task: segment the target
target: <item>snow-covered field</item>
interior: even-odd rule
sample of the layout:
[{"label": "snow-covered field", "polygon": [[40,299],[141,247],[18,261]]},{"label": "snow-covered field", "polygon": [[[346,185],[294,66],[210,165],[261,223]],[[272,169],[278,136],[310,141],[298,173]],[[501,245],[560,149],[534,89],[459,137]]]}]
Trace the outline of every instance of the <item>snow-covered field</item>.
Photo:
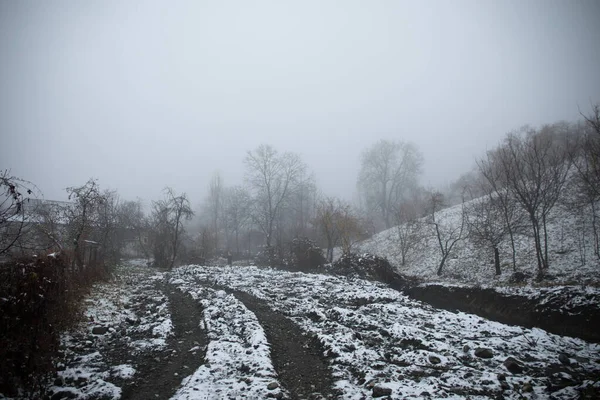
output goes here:
[{"label": "snow-covered field", "polygon": [[[547,398],[552,390],[553,398],[574,399],[582,388],[593,387],[600,390],[600,346],[576,339],[552,335],[538,329],[529,330],[488,321],[472,315],[442,311],[409,299],[405,296],[380,284],[337,277],[287,272],[251,267],[214,267],[188,266],[173,271],[171,280],[182,288],[198,295],[198,285],[212,285],[244,291],[268,302],[276,312],[284,313],[307,331],[317,335],[323,345],[342,398],[359,399],[371,396],[374,390],[392,389],[392,398],[488,398],[502,393],[507,398]],[[271,370],[262,353],[257,353],[254,363],[264,364],[264,370]],[[238,319],[225,313],[221,316],[235,327]],[[223,339],[213,337],[212,346],[221,347],[217,342]],[[241,319],[248,311],[240,309]],[[221,292],[215,292],[222,297],[227,297]]]},{"label": "snow-covered field", "polygon": [[182,343],[165,290],[185,293],[202,308],[197,320],[206,340],[185,342],[186,363],[194,359],[200,367],[189,368],[184,364],[174,375],[174,386],[166,397],[156,394],[153,398],[171,398],[177,400],[290,398],[290,394],[273,363],[273,347],[260,320],[232,291],[244,292],[267,304],[271,311],[285,316],[299,326],[301,331],[318,339],[323,357],[331,372],[337,397],[345,399],[364,399],[379,394],[395,399],[416,398],[457,398],[484,399],[502,396],[507,399],[573,399],[584,393],[600,394],[600,345],[551,334],[539,329],[525,329],[493,322],[468,314],[443,311],[413,300],[382,284],[356,279],[240,266],[225,267],[184,266],[167,273],[158,273],[136,262],[119,267],[114,281],[97,285],[86,299],[85,322],[63,336],[64,355],[58,376],[52,379],[52,399],[72,398],[87,399],[121,398],[125,387],[141,390],[147,383],[139,369],[140,358],[162,359],[156,366],[161,374],[175,343]]}]

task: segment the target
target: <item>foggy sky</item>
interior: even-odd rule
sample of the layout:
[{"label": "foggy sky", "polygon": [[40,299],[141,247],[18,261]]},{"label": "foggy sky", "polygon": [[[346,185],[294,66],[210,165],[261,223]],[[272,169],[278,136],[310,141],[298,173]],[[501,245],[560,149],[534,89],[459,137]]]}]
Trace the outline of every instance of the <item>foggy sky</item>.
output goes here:
[{"label": "foggy sky", "polygon": [[597,0],[481,1],[184,1],[0,1],[0,167],[37,184],[48,199],[63,199],[66,186],[82,185],[90,177],[98,178],[101,187],[117,189],[124,199],[157,199],[166,185],[189,194],[194,205],[200,203],[212,174],[219,169],[227,185],[242,183],[244,154],[264,142],[281,151],[297,151],[314,172],[320,187],[327,194],[353,199],[361,151],[381,138],[413,141],[425,156],[424,185],[443,186],[467,171],[485,150],[494,146],[506,132],[526,124],[536,125],[578,118],[578,106],[589,111],[590,101],[600,101],[600,4]]}]

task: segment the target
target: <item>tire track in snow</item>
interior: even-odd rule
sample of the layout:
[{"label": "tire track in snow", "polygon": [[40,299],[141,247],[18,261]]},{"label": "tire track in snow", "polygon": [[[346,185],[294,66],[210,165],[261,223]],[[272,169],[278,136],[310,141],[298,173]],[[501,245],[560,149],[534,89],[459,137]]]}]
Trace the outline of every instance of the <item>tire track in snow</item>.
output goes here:
[{"label": "tire track in snow", "polygon": [[244,292],[226,289],[231,293],[256,315],[259,322],[265,331],[268,340],[271,345],[271,357],[275,368],[283,385],[289,392],[292,399],[309,399],[330,398],[334,396],[333,386],[334,382],[326,361],[322,355],[324,350],[316,336],[308,335],[293,322],[281,314],[271,309],[266,302]]},{"label": "tire track in snow", "polygon": [[123,388],[122,400],[169,399],[181,385],[182,378],[204,363],[204,352],[207,342],[206,335],[199,326],[202,318],[202,311],[200,306],[188,295],[177,290],[170,285],[163,285],[162,289],[169,298],[169,303],[174,330],[174,336],[167,341],[168,354],[158,359],[154,356],[148,357],[138,364],[138,378],[133,385],[128,385]]},{"label": "tire track in snow", "polygon": [[179,288],[182,292],[191,294],[192,298],[203,306],[203,314],[202,329],[206,331],[209,341],[206,352],[205,363],[183,380],[172,400],[260,399],[269,398],[288,399],[289,395],[278,380],[278,375],[271,360],[271,349],[265,333],[256,316],[240,301],[232,295],[208,286],[179,279],[171,279],[171,283]]}]

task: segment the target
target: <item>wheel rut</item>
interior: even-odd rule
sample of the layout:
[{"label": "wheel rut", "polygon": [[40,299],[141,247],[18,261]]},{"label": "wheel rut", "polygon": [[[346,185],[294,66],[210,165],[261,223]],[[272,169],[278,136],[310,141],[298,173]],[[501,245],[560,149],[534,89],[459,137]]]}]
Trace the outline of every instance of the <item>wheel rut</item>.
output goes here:
[{"label": "wheel rut", "polygon": [[[144,356],[136,361],[137,374],[134,380],[123,387],[122,400],[168,399],[173,396],[184,378],[194,372],[198,367],[204,363],[206,346],[208,341],[205,332],[200,329],[200,322],[202,318],[201,306],[188,295],[182,293],[171,286],[165,284],[161,288],[169,300],[169,306],[175,335],[167,340],[167,351],[158,356],[154,354]],[[198,347],[198,351],[190,352],[193,347]]]},{"label": "wheel rut", "polygon": [[271,358],[275,369],[278,374],[280,382],[288,391],[293,399],[311,399],[334,398],[335,394],[333,387],[334,381],[326,360],[323,356],[323,349],[321,344],[315,336],[305,333],[292,321],[283,315],[271,309],[268,303],[245,292],[222,288],[232,294],[254,313],[265,332],[268,340],[271,345]]}]

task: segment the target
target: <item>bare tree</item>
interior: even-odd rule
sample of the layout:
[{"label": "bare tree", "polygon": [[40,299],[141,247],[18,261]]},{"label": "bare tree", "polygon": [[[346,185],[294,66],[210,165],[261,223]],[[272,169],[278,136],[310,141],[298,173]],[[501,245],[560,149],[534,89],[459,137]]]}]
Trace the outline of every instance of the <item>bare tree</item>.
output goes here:
[{"label": "bare tree", "polygon": [[509,233],[509,229],[505,219],[504,210],[500,198],[494,195],[494,191],[490,188],[489,193],[485,196],[472,199],[466,209],[466,219],[471,241],[481,247],[492,250],[494,259],[495,275],[501,275],[500,256],[498,247]]},{"label": "bare tree", "polygon": [[326,258],[328,262],[333,262],[333,249],[339,244],[341,235],[339,219],[342,215],[344,206],[339,199],[331,197],[324,197],[318,202],[316,216],[314,222],[318,229],[321,236],[325,241],[326,245]]},{"label": "bare tree", "polygon": [[29,219],[31,215],[28,205],[31,199],[36,199],[36,193],[40,192],[32,183],[10,175],[8,170],[0,171],[0,255],[7,253],[29,230]]},{"label": "bare tree", "polygon": [[218,172],[216,172],[211,179],[209,186],[209,194],[207,200],[207,206],[211,219],[211,227],[214,233],[214,237],[215,241],[214,245],[217,250],[219,249],[219,243],[220,223],[222,219],[223,199],[224,186],[222,178]]},{"label": "bare tree", "polygon": [[286,214],[290,217],[288,223],[290,227],[292,237],[303,237],[308,235],[309,223],[314,217],[316,209],[317,197],[317,190],[314,175],[304,175],[300,177],[299,181],[291,195],[288,203],[289,212]]},{"label": "bare tree", "polygon": [[186,194],[177,195],[170,187],[164,188],[165,198],[159,201],[153,202],[153,244],[155,263],[166,267],[172,269],[176,260],[182,237],[185,231],[183,224],[184,220],[190,220],[194,213],[191,209],[189,201]]},{"label": "bare tree", "polygon": [[[478,167],[481,175],[485,181],[480,184],[481,190],[489,196],[490,206],[497,206],[500,210],[500,214],[510,241],[513,272],[517,269],[515,236],[518,232],[518,226],[520,222],[520,215],[518,211],[518,205],[508,188],[507,176],[504,172],[501,154],[498,150],[494,151],[489,151],[486,156],[477,162]],[[494,209],[484,209],[479,211],[485,213],[479,217],[486,218],[485,212],[489,212],[488,216],[493,219]]]},{"label": "bare tree", "polygon": [[149,240],[151,225],[150,221],[144,212],[144,209],[141,200],[127,201],[121,203],[119,211],[119,220],[122,227],[127,230],[133,235],[135,242],[135,248],[149,260],[151,254],[151,250],[149,244]]},{"label": "bare tree", "polygon": [[444,205],[444,197],[440,192],[434,191],[429,194],[428,204],[429,210],[429,222],[434,226],[436,238],[441,252],[441,259],[437,271],[437,275],[441,275],[446,261],[457,243],[465,239],[466,228],[465,218],[464,201],[461,210],[460,222],[457,224],[453,224],[446,221],[441,221],[435,214],[441,210]]},{"label": "bare tree", "polygon": [[363,152],[358,182],[358,186],[368,211],[378,213],[386,228],[390,228],[394,218],[394,210],[407,192],[416,187],[417,179],[423,163],[423,157],[415,145],[399,141],[392,141],[382,140]]},{"label": "bare tree", "polygon": [[73,253],[72,268],[77,264],[81,270],[84,265],[84,259],[83,255],[84,245],[84,241],[90,239],[96,226],[98,218],[98,210],[101,204],[106,200],[105,196],[101,192],[96,179],[89,179],[85,184],[79,187],[71,187],[67,188],[68,195],[69,200],[73,201],[73,207],[66,207],[70,236],[73,242]]},{"label": "bare tree", "polygon": [[[578,132],[576,145],[572,147],[570,157],[575,169],[575,173],[569,183],[571,190],[567,191],[570,195],[567,201],[568,205],[574,209],[580,209],[581,212],[586,214],[591,223],[593,235],[594,248],[594,252],[599,259],[600,257],[600,232],[598,210],[598,201],[600,201],[600,136],[596,130],[595,121],[599,118],[598,115],[593,115],[586,118],[585,124],[580,124],[575,126]],[[595,112],[599,112],[596,105]],[[585,230],[583,232],[585,237]]]},{"label": "bare tree", "polygon": [[549,267],[547,224],[550,212],[557,203],[565,186],[566,179],[571,165],[568,155],[568,149],[569,143],[565,143],[566,136],[560,133],[561,126],[545,126],[539,131],[525,128],[519,133],[509,134],[504,143],[498,150],[499,160],[505,180],[507,189],[527,214],[531,225],[534,241],[539,272]]},{"label": "bare tree", "polygon": [[264,234],[267,247],[271,248],[276,221],[286,202],[302,180],[307,168],[298,155],[291,153],[286,153],[279,155],[275,149],[268,145],[262,145],[248,153],[245,161],[247,170],[246,179],[252,194],[252,216],[254,222]]},{"label": "bare tree", "polygon": [[240,254],[240,235],[245,227],[247,226],[250,220],[250,210],[251,204],[250,199],[250,195],[247,190],[240,186],[237,186],[228,188],[224,191],[223,212],[223,224],[225,228],[227,238],[233,236],[236,254]]},{"label": "bare tree", "polygon": [[580,110],[580,114],[594,131],[595,131],[595,133],[600,135],[600,103],[596,103],[591,105],[592,111],[589,115],[585,115]]},{"label": "bare tree", "polygon": [[343,204],[343,202],[336,217],[337,230],[339,233],[342,250],[344,254],[350,253],[355,244],[360,240],[364,238],[364,233],[363,222],[361,219],[349,204]]},{"label": "bare tree", "polygon": [[398,248],[400,252],[400,262],[402,266],[405,266],[421,248],[425,237],[422,221],[420,217],[421,206],[418,199],[414,198],[411,200],[406,200],[399,204],[395,209],[395,220],[398,237]]}]

